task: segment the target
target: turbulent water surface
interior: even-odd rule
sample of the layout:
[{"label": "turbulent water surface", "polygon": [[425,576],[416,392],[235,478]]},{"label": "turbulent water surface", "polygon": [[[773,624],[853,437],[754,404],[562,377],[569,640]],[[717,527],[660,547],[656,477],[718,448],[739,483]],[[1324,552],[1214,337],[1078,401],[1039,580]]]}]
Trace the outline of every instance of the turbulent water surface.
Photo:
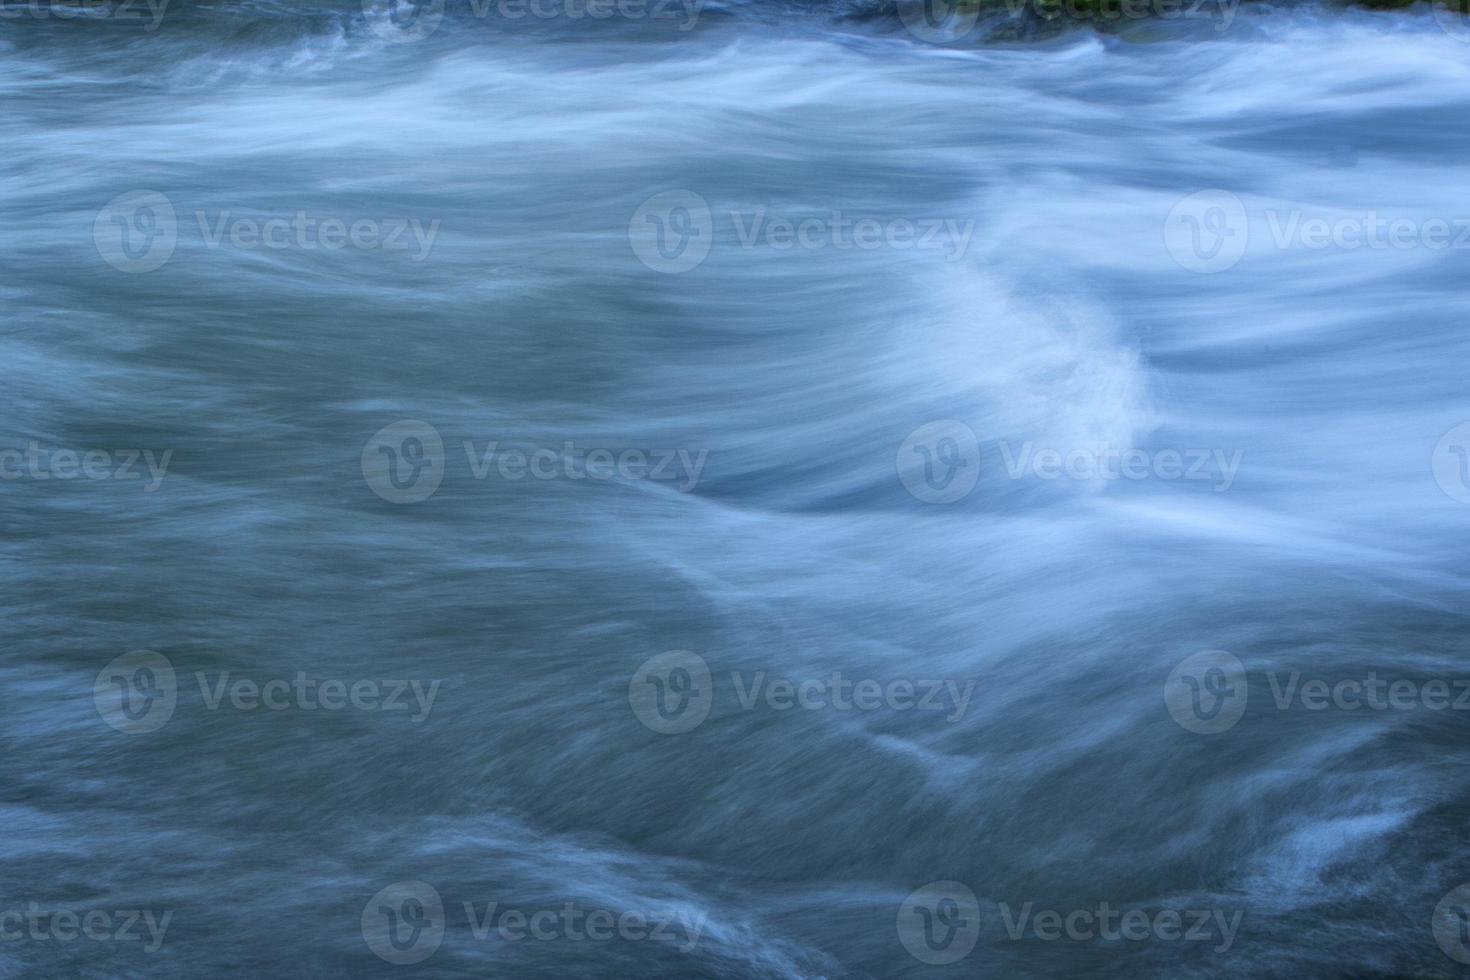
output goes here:
[{"label": "turbulent water surface", "polygon": [[13,976],[1136,977],[1462,975],[1470,964],[1467,733],[1465,448],[1470,34],[1445,13],[1251,7],[1061,31],[1037,18],[950,38],[878,5],[671,5],[664,16],[510,16],[490,5],[404,10],[263,2],[136,7],[9,5],[0,26],[2,580],[0,972]]}]

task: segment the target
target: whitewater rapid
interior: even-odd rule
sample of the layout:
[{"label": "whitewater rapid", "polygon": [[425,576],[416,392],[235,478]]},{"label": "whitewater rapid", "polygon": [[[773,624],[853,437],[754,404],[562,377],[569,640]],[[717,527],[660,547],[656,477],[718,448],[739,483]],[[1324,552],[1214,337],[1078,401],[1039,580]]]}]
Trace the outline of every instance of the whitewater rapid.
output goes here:
[{"label": "whitewater rapid", "polygon": [[[1470,45],[1427,7],[1392,13],[1242,6],[1220,20],[1149,21],[1008,43],[933,44],[859,8],[709,4],[691,29],[641,20],[504,22],[452,10],[431,34],[405,41],[356,4],[179,7],[153,31],[106,21],[0,20],[2,442],[17,462],[0,483],[4,810],[12,844],[0,854],[0,907],[172,911],[163,942],[0,942],[4,972],[30,976],[625,976],[754,977],[1448,975],[1460,969],[1430,929],[1440,899],[1467,880],[1464,711],[1279,708],[1288,679],[1453,681],[1465,674],[1466,500],[1447,434],[1465,422]],[[514,941],[482,926],[487,902],[528,912],[575,907],[666,917],[674,941]],[[1098,911],[1099,906],[1204,913],[1209,942],[1045,938],[1017,910]],[[1250,702],[1225,730],[1192,731],[1180,664],[1211,650],[1236,658]],[[431,955],[411,964],[367,920],[441,901]],[[105,699],[166,674],[178,683],[166,725],[140,732]],[[913,930],[974,898],[972,948],[953,966]],[[333,677],[406,710],[303,709]],[[38,478],[61,450],[105,452],[109,479]],[[238,679],[279,686],[282,710],[227,694]],[[775,682],[818,687],[817,708],[783,703]],[[702,716],[688,729],[668,698],[703,691]]]}]

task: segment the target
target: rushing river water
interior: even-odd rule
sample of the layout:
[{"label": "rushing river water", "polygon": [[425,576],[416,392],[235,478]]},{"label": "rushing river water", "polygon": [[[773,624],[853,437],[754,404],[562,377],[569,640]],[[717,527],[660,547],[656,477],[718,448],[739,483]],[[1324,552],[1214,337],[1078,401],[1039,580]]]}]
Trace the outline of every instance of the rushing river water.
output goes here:
[{"label": "rushing river water", "polygon": [[1470,959],[1470,765],[1466,590],[1470,210],[1470,31],[1450,14],[1204,5],[1196,14],[1061,31],[1034,18],[974,29],[842,4],[629,6],[604,19],[457,3],[417,11],[265,2],[150,6],[7,6],[1,23],[0,552],[2,556],[0,974],[33,977],[1207,977],[1465,976]]}]

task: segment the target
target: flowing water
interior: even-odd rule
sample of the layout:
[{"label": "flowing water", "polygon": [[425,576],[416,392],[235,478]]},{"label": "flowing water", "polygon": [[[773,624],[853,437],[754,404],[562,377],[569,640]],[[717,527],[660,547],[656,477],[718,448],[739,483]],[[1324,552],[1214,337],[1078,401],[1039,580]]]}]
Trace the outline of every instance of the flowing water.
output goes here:
[{"label": "flowing water", "polygon": [[1470,32],[1445,12],[1248,6],[1073,30],[1032,20],[941,39],[881,6],[718,4],[590,18],[456,5],[418,12],[258,1],[168,8],[7,6],[0,28],[1,555],[0,736],[0,974],[32,977],[1161,977],[1465,975],[1470,786],[1466,422]]}]

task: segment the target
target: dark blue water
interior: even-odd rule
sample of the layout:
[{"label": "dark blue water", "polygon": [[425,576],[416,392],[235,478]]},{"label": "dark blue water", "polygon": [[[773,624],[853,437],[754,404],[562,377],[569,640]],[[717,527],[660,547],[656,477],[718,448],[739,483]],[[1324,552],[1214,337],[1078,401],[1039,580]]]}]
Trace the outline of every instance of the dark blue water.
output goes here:
[{"label": "dark blue water", "polygon": [[599,18],[551,8],[197,2],[153,8],[6,6],[0,24],[0,557],[0,745],[0,975],[32,977],[1326,977],[1470,975],[1470,648],[1467,644],[1470,258],[1470,32],[1454,14],[1240,6],[1065,30],[1035,13],[928,21],[876,4],[633,6]]}]

